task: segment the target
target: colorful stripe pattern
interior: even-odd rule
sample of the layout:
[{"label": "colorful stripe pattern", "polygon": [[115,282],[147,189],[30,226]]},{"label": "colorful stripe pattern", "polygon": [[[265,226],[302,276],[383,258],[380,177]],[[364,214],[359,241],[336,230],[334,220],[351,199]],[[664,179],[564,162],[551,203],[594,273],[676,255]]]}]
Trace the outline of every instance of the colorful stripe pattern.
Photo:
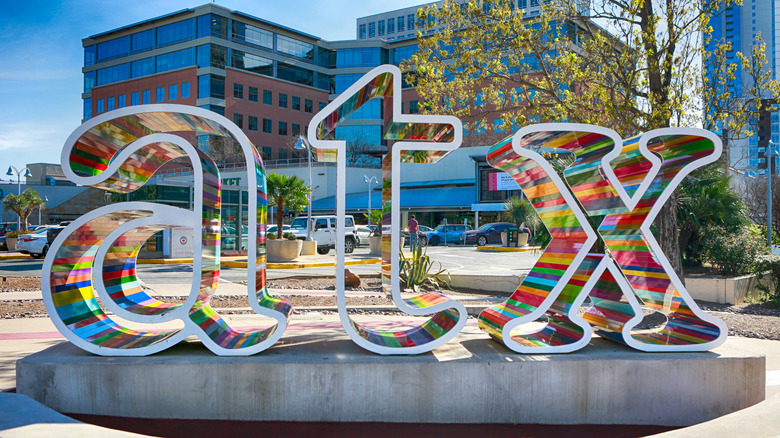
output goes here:
[{"label": "colorful stripe pattern", "polygon": [[[74,181],[121,193],[128,193],[142,186],[163,165],[174,158],[187,157],[194,162],[196,199],[194,211],[164,205],[139,202],[119,203],[93,211],[71,224],[54,243],[44,266],[44,300],[60,331],[71,341],[90,352],[107,355],[144,355],[160,351],[189,335],[196,334],[217,354],[234,355],[252,354],[268,347],[280,336],[292,311],[290,304],[270,296],[265,286],[265,267],[264,263],[265,247],[265,220],[267,209],[264,168],[260,157],[239,129],[222,117],[201,109],[174,105],[151,105],[121,109],[96,118],[84,125],[71,136],[63,154],[69,161],[62,166]],[[214,161],[184,138],[195,139],[194,135],[217,135],[240,144],[246,156],[249,169],[253,169],[257,188],[255,205],[257,209],[255,252],[248,257],[256,272],[250,272],[249,285],[255,288],[255,302],[249,301],[256,311],[277,320],[266,328],[244,330],[230,326],[209,304],[219,282],[220,267],[221,181],[219,171]],[[135,268],[137,254],[147,238],[156,232],[173,226],[183,226],[201,230],[195,241],[201,244],[195,256],[196,279],[190,297],[184,304],[174,305],[152,298],[139,285]],[[141,332],[122,327],[103,312],[95,296],[95,291],[103,304],[118,315],[137,323],[156,323],[175,320],[184,321],[184,329]],[[93,284],[92,270],[102,264],[101,280]],[[108,247],[103,255],[99,254],[102,246]]]},{"label": "colorful stripe pattern", "polygon": [[[496,339],[517,351],[573,351],[559,346],[584,345],[583,320],[573,315],[588,293],[593,304],[583,318],[603,336],[645,351],[698,351],[713,348],[725,340],[725,327],[722,322],[703,313],[684,289],[680,291],[673,284],[681,284],[658,250],[649,228],[662,202],[686,174],[706,161],[714,160],[717,149],[714,140],[697,132],[681,134],[666,129],[663,136],[656,132],[619,142],[617,135],[598,127],[589,132],[586,125],[569,125],[570,130],[549,130],[542,128],[527,127],[515,136],[515,148],[507,138],[488,152],[488,163],[513,175],[553,236],[553,240],[522,284],[506,303],[486,309],[479,317],[479,326]],[[556,214],[571,220],[573,211],[561,199],[561,190],[570,190],[588,216],[606,216],[598,230],[608,249],[608,255],[593,254],[586,257],[577,267],[574,275],[567,276],[574,265],[571,261],[561,263],[551,272],[549,258],[561,253],[560,246],[591,250],[580,234],[561,233],[549,219],[552,205]],[[543,178],[550,176],[538,171],[540,154],[533,160],[529,149],[569,150],[576,159],[563,173],[570,189],[560,179],[556,184]],[[632,330],[642,319],[637,295],[645,306],[667,313],[668,323],[659,329]],[[511,329],[536,319],[544,309],[549,323],[541,329],[514,334]],[[529,288],[538,292],[541,275],[547,282],[547,294],[561,293],[553,299],[542,302],[547,296],[543,293],[529,294]],[[621,148],[620,155],[608,162],[616,178],[607,178],[602,168],[617,146]],[[663,158],[663,163],[644,158],[654,151]],[[616,184],[624,190],[625,195],[619,193]],[[583,227],[591,229],[589,224],[578,222]],[[581,230],[568,227],[567,232]]]},{"label": "colorful stripe pattern", "polygon": [[[514,294],[505,303],[487,308],[479,315],[478,326],[492,337],[517,351],[530,352],[537,350],[552,351],[565,350],[564,346],[576,344],[583,340],[588,326],[581,321],[575,323],[577,309],[571,305],[580,294],[589,274],[596,268],[592,260],[584,260],[581,265],[574,264],[576,257],[589,251],[594,239],[590,238],[572,209],[579,207],[568,203],[556,181],[557,175],[550,175],[551,168],[541,165],[539,158],[521,156],[514,151],[511,137],[500,142],[488,151],[487,160],[490,165],[506,172],[516,181],[534,207],[552,236],[552,240]],[[505,328],[519,326],[536,321],[545,312],[549,323],[540,328],[513,333]],[[539,143],[549,141],[549,137],[541,133],[528,140]]]},{"label": "colorful stripe pattern", "polygon": [[[432,163],[441,159],[460,144],[460,123],[456,118],[445,116],[411,116],[401,114],[401,95],[393,91],[401,89],[399,69],[392,66],[381,66],[368,73],[318,114],[310,123],[310,141],[318,151],[331,151],[331,156],[336,156],[340,172],[344,170],[346,145],[327,141],[336,127],[372,98],[383,98],[383,138],[392,142],[389,153],[383,159],[382,181],[383,203],[382,279],[386,290],[391,293],[400,310],[415,315],[430,317],[418,326],[378,330],[371,329],[352,319],[347,312],[343,278],[343,258],[337,258],[337,298],[342,324],[349,335],[360,346],[379,354],[414,354],[429,351],[446,342],[457,334],[465,325],[467,317],[465,306],[437,293],[428,293],[409,299],[401,299],[398,275],[398,250],[391,245],[392,238],[399,239],[401,227],[397,223],[398,205],[392,201],[395,189],[391,180],[399,178],[401,162]],[[345,189],[342,182],[337,187],[337,214],[343,214]]]}]

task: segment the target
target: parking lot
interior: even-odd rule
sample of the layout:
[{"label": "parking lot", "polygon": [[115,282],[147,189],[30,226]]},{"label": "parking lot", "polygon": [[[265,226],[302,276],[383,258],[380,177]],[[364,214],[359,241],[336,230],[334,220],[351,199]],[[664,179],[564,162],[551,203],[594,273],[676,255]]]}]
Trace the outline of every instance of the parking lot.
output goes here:
[{"label": "parking lot", "polygon": [[[480,252],[473,246],[452,245],[452,246],[433,246],[425,249],[431,260],[441,262],[442,268],[454,271],[481,271],[490,270],[505,271],[529,269],[539,256],[539,252]],[[192,268],[187,264],[164,265],[154,265],[140,264],[137,268],[139,277],[144,280],[154,278],[154,282],[164,282],[179,283],[189,281],[192,275]],[[43,261],[25,257],[21,259],[0,260],[0,275],[23,276],[40,276]],[[313,267],[311,268],[285,269],[270,269],[266,272],[269,278],[276,278],[294,275],[334,275],[335,267]],[[222,279],[228,281],[240,281],[246,279],[246,269],[223,267],[220,274]],[[349,265],[350,270],[360,275],[365,274],[379,273],[379,264]],[[368,246],[361,246],[355,250],[355,255],[368,256],[369,250]],[[333,251],[326,256],[319,256],[325,261],[336,258]]]}]

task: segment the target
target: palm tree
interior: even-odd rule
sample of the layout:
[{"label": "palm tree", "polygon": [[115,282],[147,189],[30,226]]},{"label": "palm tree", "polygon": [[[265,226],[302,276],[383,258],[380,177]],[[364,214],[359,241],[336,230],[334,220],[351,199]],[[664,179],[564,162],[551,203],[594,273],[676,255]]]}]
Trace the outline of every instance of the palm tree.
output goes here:
[{"label": "palm tree", "polygon": [[295,211],[299,210],[308,205],[308,200],[312,191],[311,187],[305,185],[305,181],[295,176],[289,176],[273,173],[267,174],[267,195],[269,206],[277,206],[276,222],[278,231],[277,239],[282,239],[283,221],[285,209]]},{"label": "palm tree", "polygon": [[506,216],[518,226],[526,226],[535,234],[538,227],[541,223],[541,219],[536,212],[533,206],[530,202],[519,197],[511,197],[505,202]]},{"label": "palm tree", "polygon": [[33,210],[37,207],[41,207],[46,203],[42,198],[41,200],[39,193],[31,188],[29,188],[20,194],[8,194],[3,200],[4,206],[18,215],[20,219],[22,230],[27,232],[27,221]]}]

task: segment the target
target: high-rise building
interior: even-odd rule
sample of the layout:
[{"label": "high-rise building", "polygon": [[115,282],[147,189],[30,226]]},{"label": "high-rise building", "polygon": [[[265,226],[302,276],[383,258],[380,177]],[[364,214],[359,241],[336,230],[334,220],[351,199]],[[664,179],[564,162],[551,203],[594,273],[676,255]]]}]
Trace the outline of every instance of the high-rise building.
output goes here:
[{"label": "high-rise building", "polygon": [[[776,73],[780,67],[780,60],[777,56],[777,51],[780,46],[780,6],[776,6],[775,0],[746,0],[740,5],[732,5],[711,19],[712,33],[708,49],[711,53],[713,46],[727,42],[732,44],[731,50],[727,53],[727,61],[738,63],[735,53],[739,51],[749,57],[752,47],[756,42],[757,35],[760,33],[766,45],[767,67]],[[768,111],[760,115],[759,119],[750,129],[754,134],[746,139],[730,139],[730,166],[741,171],[757,171],[761,174],[765,173],[768,163],[767,148],[770,140],[776,144],[780,144],[780,112],[776,111],[772,112]],[[748,90],[753,86],[752,79],[737,68],[736,77],[730,90],[737,99],[747,97]],[[779,157],[773,157],[775,164],[771,167],[776,174],[780,163]]]}]

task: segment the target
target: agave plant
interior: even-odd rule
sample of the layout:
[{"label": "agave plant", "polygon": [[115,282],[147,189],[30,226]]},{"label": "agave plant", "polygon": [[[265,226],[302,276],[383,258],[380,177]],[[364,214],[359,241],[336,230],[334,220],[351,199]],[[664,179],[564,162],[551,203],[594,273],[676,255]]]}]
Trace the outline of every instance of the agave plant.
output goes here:
[{"label": "agave plant", "polygon": [[[411,250],[411,258],[407,259],[402,250],[401,252],[400,271],[400,279],[406,288],[412,287],[418,293],[420,286],[427,284],[431,285],[434,289],[438,290],[443,286],[448,286],[450,279],[447,270],[442,268],[440,261],[431,261],[422,245],[415,245]],[[434,267],[438,262],[438,271],[434,272]]]}]

